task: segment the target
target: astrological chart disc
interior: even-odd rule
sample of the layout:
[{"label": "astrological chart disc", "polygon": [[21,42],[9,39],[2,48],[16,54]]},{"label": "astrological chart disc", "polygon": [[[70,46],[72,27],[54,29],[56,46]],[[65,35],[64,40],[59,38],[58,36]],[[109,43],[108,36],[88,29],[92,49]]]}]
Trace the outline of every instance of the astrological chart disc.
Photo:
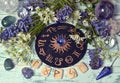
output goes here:
[{"label": "astrological chart disc", "polygon": [[[41,60],[44,63],[50,66],[58,68],[63,68],[72,66],[79,62],[84,56],[86,52],[87,48],[87,43],[85,38],[84,40],[79,42],[80,43],[77,43],[69,36],[72,35],[75,33],[75,26],[72,25],[67,23],[55,23],[57,24],[52,24],[46,27],[38,34],[36,39],[35,46],[36,52],[38,56]],[[84,37],[85,36],[83,32],[81,30],[77,29],[76,32],[80,37]]]}]

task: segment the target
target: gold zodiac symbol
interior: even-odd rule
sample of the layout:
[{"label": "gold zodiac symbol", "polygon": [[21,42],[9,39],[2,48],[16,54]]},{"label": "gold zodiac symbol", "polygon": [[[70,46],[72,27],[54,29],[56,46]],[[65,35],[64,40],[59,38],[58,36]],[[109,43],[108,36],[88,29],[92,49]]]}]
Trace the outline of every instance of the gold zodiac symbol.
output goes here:
[{"label": "gold zodiac symbol", "polygon": [[63,59],[61,58],[55,58],[55,65],[60,66],[61,66]]},{"label": "gold zodiac symbol", "polygon": [[44,42],[45,44],[46,40],[39,40],[38,43],[38,47],[40,47],[44,46]]},{"label": "gold zodiac symbol", "polygon": [[53,33],[51,32],[56,32],[56,28],[54,27],[49,27],[51,28],[47,29],[47,32]]},{"label": "gold zodiac symbol", "polygon": [[53,61],[53,57],[49,54],[46,58],[45,60],[51,63],[53,62],[52,59]]},{"label": "gold zodiac symbol", "polygon": [[74,61],[73,60],[72,56],[67,56],[65,59],[65,61],[66,63],[70,64]]},{"label": "gold zodiac symbol", "polygon": [[46,54],[43,48],[40,48],[39,54],[45,56]]},{"label": "gold zodiac symbol", "polygon": [[74,51],[72,54],[73,54],[79,58],[81,54],[79,53],[75,50]]}]

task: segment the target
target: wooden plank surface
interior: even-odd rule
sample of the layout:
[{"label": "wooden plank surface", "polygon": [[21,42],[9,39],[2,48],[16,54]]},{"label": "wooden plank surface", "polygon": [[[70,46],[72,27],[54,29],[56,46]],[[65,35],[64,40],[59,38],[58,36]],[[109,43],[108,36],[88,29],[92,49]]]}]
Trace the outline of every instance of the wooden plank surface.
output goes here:
[{"label": "wooden plank surface", "polygon": [[[55,80],[53,76],[54,70],[56,68],[52,68],[52,72],[51,72],[49,77],[44,77],[40,75],[41,67],[46,64],[43,63],[42,66],[38,69],[33,70],[35,71],[35,76],[34,76],[30,79],[25,79],[22,74],[21,71],[22,68],[25,67],[26,67],[26,65],[20,66],[22,64],[16,65],[16,66],[13,70],[9,71],[6,71],[3,66],[3,65],[5,58],[0,58],[0,83],[120,83],[120,58],[116,61],[113,69],[113,74],[110,75],[100,80],[96,81],[96,79],[95,79],[98,74],[102,69],[104,66],[108,66],[112,63],[110,61],[106,60],[103,67],[98,70],[91,70],[90,67],[88,72],[84,74],[77,70],[76,65],[75,66],[71,66],[76,69],[78,74],[78,77],[74,79],[69,79],[66,75],[66,68],[63,69],[64,71],[63,79],[59,80]],[[0,20],[4,17],[8,15],[12,15],[17,16],[16,13],[12,14],[7,14],[0,11]],[[89,56],[86,54],[84,58],[81,60],[84,62],[88,65],[89,63]],[[3,56],[4,55],[5,57],[9,57],[8,56],[3,54],[2,52],[3,48],[0,48],[0,56]],[[117,37],[119,40],[120,42],[120,37]],[[116,50],[116,47],[113,49],[111,50]],[[116,17],[119,18],[119,16]],[[1,27],[1,22],[0,25]],[[118,3],[117,5],[119,5]],[[90,46],[89,47],[90,49]],[[36,56],[37,58],[37,55]]]}]

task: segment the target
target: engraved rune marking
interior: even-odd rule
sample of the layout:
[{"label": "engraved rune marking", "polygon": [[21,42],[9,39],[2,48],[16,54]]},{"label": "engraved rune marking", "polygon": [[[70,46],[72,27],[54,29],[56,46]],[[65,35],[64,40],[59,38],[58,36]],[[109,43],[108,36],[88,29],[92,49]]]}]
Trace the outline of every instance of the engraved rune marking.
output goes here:
[{"label": "engraved rune marking", "polygon": [[69,74],[74,74],[75,73],[74,70],[70,69],[69,70]]},{"label": "engraved rune marking", "polygon": [[46,40],[39,40],[38,43],[38,47],[40,47],[44,46],[44,42],[45,44]]},{"label": "engraved rune marking", "polygon": [[60,73],[61,72],[56,70],[55,71],[54,76],[57,76],[55,75]]},{"label": "engraved rune marking", "polygon": [[45,77],[49,76],[51,69],[50,67],[44,66],[41,71],[40,73],[42,74],[40,75],[47,76]]},{"label": "engraved rune marking", "polygon": [[45,56],[46,54],[43,48],[40,48],[39,54]]},{"label": "engraved rune marking", "polygon": [[81,54],[79,53],[75,50],[74,51],[72,54],[73,54],[79,58]]},{"label": "engraved rune marking", "polygon": [[61,66],[63,59],[61,58],[55,58],[55,65],[60,66]]},{"label": "engraved rune marking", "polygon": [[73,60],[72,56],[67,56],[65,59],[66,63],[70,64],[74,61]]},{"label": "engraved rune marking", "polygon": [[73,68],[71,68],[67,70],[67,73],[68,77],[72,79],[73,78],[77,77],[77,73],[75,69]]},{"label": "engraved rune marking", "polygon": [[45,60],[51,63],[53,62],[53,60],[52,62],[53,58],[49,53],[48,57],[47,55]]},{"label": "engraved rune marking", "polygon": [[61,79],[62,78],[63,70],[61,69],[55,69],[54,74],[54,78],[57,79]]},{"label": "engraved rune marking", "polygon": [[44,75],[48,75],[50,70],[51,69],[45,68],[44,71]]},{"label": "engraved rune marking", "polygon": [[53,33],[51,32],[56,32],[56,28],[54,27],[49,27],[51,28],[47,29],[47,32]]},{"label": "engraved rune marking", "polygon": [[32,67],[37,69],[38,68],[39,68],[42,62],[41,61],[36,59],[37,60],[33,60],[31,64]]}]

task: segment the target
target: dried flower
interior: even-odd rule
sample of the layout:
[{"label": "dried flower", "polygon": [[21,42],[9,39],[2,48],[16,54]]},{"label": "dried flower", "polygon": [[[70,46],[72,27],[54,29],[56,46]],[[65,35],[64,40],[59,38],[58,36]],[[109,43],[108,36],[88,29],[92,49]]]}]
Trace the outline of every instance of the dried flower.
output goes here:
[{"label": "dried flower", "polygon": [[76,26],[76,24],[77,24],[79,19],[81,18],[80,13],[81,12],[77,10],[73,12],[73,16],[70,16],[72,17],[67,20],[66,21],[66,22]]},{"label": "dried flower", "polygon": [[33,53],[32,52],[32,51],[29,45],[28,44],[31,39],[31,38],[30,34],[27,34],[19,33],[16,37],[12,38],[9,40],[5,42],[3,42],[4,48],[7,50],[5,50],[7,53],[8,54],[13,58],[17,59],[17,60],[29,63],[30,62],[32,58],[31,58]]},{"label": "dried flower", "polygon": [[98,69],[102,66],[103,62],[103,61],[100,57],[100,55],[99,55],[102,50],[101,48],[98,48],[94,49],[90,49],[88,52],[89,55],[91,60],[90,59],[90,64],[89,64],[92,69]]},{"label": "dried flower", "polygon": [[102,66],[103,62],[104,61],[100,58],[96,57],[97,58],[93,58],[90,62],[90,64],[89,64],[92,69],[98,69]]},{"label": "dried flower", "polygon": [[36,12],[39,16],[41,21],[43,21],[43,23],[48,24],[52,23],[57,21],[57,17],[56,19],[55,14],[54,12],[49,9],[51,8],[47,8],[44,10],[42,10],[38,7],[36,7]]},{"label": "dried flower", "polygon": [[110,36],[110,30],[111,30],[109,26],[106,21],[107,20],[101,20],[103,21],[94,20],[96,21],[92,21],[91,23],[94,28],[95,26],[95,29],[97,32],[99,36],[103,37]]},{"label": "dried flower", "polygon": [[74,18],[75,19],[77,20],[81,18],[80,13],[81,15],[80,11],[77,10],[73,12]]},{"label": "dried flower", "polygon": [[81,37],[77,34],[72,34],[74,35],[69,35],[71,39],[73,39],[78,45],[81,41],[85,41],[83,40],[87,38],[88,37]]},{"label": "dried flower", "polygon": [[88,27],[89,25],[87,20],[83,20],[82,23],[85,27]]},{"label": "dried flower", "polygon": [[31,17],[28,15],[22,18],[23,19],[18,20],[17,25],[14,24],[9,27],[3,31],[0,35],[0,38],[4,39],[5,41],[10,39],[12,37],[16,37],[16,35],[20,32],[28,32],[29,28],[29,26],[32,21]]},{"label": "dried flower", "polygon": [[69,6],[63,6],[65,7],[61,9],[56,11],[56,14],[55,14],[58,19],[59,22],[62,22],[69,18],[69,17],[72,13],[73,11],[71,7]]},{"label": "dried flower", "polygon": [[28,0],[28,4],[33,7],[33,9],[34,11],[36,7],[44,8],[43,7],[45,6],[42,0]]}]

